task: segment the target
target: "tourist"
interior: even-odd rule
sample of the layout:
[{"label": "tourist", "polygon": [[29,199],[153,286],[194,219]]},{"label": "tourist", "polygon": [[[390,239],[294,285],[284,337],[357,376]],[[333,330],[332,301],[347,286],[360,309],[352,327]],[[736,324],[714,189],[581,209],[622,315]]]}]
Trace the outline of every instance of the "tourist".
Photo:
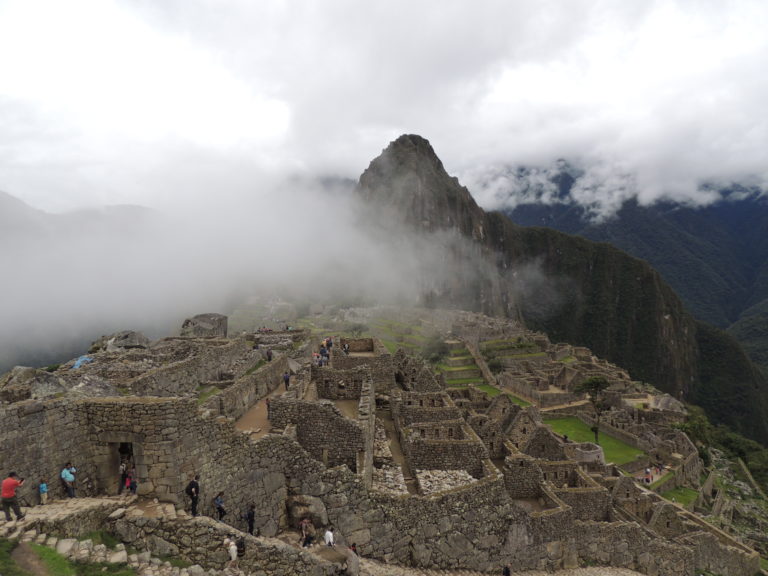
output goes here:
[{"label": "tourist", "polygon": [[508,564],[503,567],[502,574],[502,576],[511,576],[511,570]]},{"label": "tourist", "polygon": [[22,520],[26,516],[21,512],[16,493],[17,488],[24,484],[24,479],[19,479],[16,472],[10,472],[7,478],[3,480],[0,492],[0,499],[7,523],[12,521],[11,510],[15,513],[17,520]]},{"label": "tourist", "polygon": [[348,356],[349,354],[349,345],[348,343],[344,343],[342,347],[344,354]]},{"label": "tourist", "polygon": [[138,486],[138,478],[137,473],[135,467],[132,467],[130,474],[130,481],[127,487],[130,489],[132,495],[136,495]]},{"label": "tourist", "polygon": [[290,383],[290,374],[287,370],[283,375],[283,379],[285,386],[285,390],[287,391],[289,387]]},{"label": "tourist", "polygon": [[352,543],[349,547],[349,549],[357,555],[357,550],[356,543]]},{"label": "tourist", "polygon": [[266,353],[267,361],[270,362],[272,361],[273,357],[273,352],[271,348],[269,349],[268,349]]},{"label": "tourist", "polygon": [[252,503],[249,508],[246,514],[247,530],[250,535],[254,535],[255,513],[256,505]]},{"label": "tourist", "polygon": [[223,496],[224,492],[220,491],[214,498],[213,501],[214,507],[218,515],[218,520],[222,521],[227,512],[224,507],[224,503]]},{"label": "tourist", "polygon": [[334,547],[334,531],[333,527],[329,527],[326,531],[324,535],[325,544],[330,547]]},{"label": "tourist", "polygon": [[224,539],[224,546],[227,551],[229,557],[229,561],[227,565],[228,568],[235,570],[238,568],[238,555],[237,546],[234,535],[233,535]]},{"label": "tourist", "polygon": [[316,531],[312,522],[309,518],[305,518],[301,521],[300,525],[302,536],[302,540],[301,545],[306,548],[310,547],[315,539]]},{"label": "tourist", "polygon": [[198,508],[197,510],[198,505],[200,492],[199,479],[199,475],[195,475],[193,479],[189,482],[185,490],[186,494],[190,497],[191,503],[191,512],[193,517],[198,517]]},{"label": "tourist", "polygon": [[60,475],[61,480],[67,495],[70,498],[75,498],[75,475],[73,471],[74,469],[70,462],[67,462],[61,472]]},{"label": "tourist", "polygon": [[48,485],[46,479],[40,478],[38,489],[40,497],[40,505],[46,505],[48,498]]},{"label": "tourist", "polygon": [[126,460],[122,460],[119,466],[119,478],[118,495],[122,495],[123,489],[126,485],[126,481],[128,474],[128,468]]}]

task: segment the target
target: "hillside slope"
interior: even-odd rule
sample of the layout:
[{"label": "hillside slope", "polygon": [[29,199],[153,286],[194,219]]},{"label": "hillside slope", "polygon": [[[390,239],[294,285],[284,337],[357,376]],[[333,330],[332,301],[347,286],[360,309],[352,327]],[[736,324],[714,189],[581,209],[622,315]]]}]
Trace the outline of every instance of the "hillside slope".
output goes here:
[{"label": "hillside slope", "polygon": [[[406,135],[394,140],[362,175],[358,187],[358,194],[383,212],[390,211],[424,236],[452,232],[461,236],[472,249],[453,250],[453,256],[474,269],[493,270],[479,277],[472,273],[457,272],[458,279],[431,287],[430,298],[441,306],[451,304],[490,314],[511,314],[520,312],[530,327],[546,331],[551,338],[589,346],[595,353],[627,368],[635,379],[647,381],[676,396],[696,400],[716,387],[725,398],[737,398],[738,410],[733,403],[710,403],[705,406],[713,421],[727,423],[760,442],[768,442],[768,428],[764,398],[766,385],[744,356],[722,366],[718,354],[740,349],[733,339],[718,330],[700,325],[688,314],[679,298],[648,263],[633,257],[608,244],[597,243],[549,229],[519,227],[501,213],[484,213],[457,179],[449,176],[428,141],[418,136]],[[484,268],[471,258],[483,260]]]}]

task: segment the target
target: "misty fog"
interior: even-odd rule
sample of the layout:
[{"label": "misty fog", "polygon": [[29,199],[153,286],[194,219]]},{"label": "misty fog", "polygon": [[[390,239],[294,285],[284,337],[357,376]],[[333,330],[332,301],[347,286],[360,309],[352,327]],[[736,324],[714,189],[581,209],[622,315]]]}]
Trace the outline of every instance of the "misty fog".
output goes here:
[{"label": "misty fog", "polygon": [[199,194],[187,203],[161,210],[130,206],[117,206],[59,214],[40,212],[5,195],[1,196],[0,262],[4,275],[0,312],[0,371],[21,360],[51,362],[69,359],[69,355],[85,352],[89,343],[101,335],[127,329],[143,331],[152,338],[177,334],[184,318],[202,312],[228,313],[244,298],[254,295],[320,303],[348,301],[416,306],[423,290],[449,282],[458,273],[445,252],[446,237],[417,235],[378,213],[359,206],[350,186],[323,186],[301,178],[266,179],[259,185],[241,185],[206,195]]}]

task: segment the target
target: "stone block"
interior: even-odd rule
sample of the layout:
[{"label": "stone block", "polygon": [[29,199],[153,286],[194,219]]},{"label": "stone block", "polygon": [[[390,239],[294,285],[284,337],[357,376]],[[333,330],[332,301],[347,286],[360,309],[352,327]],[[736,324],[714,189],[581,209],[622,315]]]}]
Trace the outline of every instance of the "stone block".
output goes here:
[{"label": "stone block", "polygon": [[64,556],[68,556],[72,553],[77,550],[78,541],[72,537],[68,539],[63,539],[58,541],[56,547],[56,551],[60,554]]}]

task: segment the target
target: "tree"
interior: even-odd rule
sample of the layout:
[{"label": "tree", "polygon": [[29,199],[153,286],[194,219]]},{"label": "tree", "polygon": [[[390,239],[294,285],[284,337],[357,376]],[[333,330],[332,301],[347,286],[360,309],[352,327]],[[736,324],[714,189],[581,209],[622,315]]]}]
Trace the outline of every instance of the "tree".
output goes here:
[{"label": "tree", "polygon": [[601,416],[603,412],[607,410],[609,406],[605,398],[605,390],[610,386],[610,382],[604,377],[600,376],[593,376],[583,381],[574,388],[574,391],[579,394],[583,393],[587,394],[589,400],[595,412],[595,425],[590,429],[594,432],[595,438],[595,443],[599,445],[599,429]]}]

